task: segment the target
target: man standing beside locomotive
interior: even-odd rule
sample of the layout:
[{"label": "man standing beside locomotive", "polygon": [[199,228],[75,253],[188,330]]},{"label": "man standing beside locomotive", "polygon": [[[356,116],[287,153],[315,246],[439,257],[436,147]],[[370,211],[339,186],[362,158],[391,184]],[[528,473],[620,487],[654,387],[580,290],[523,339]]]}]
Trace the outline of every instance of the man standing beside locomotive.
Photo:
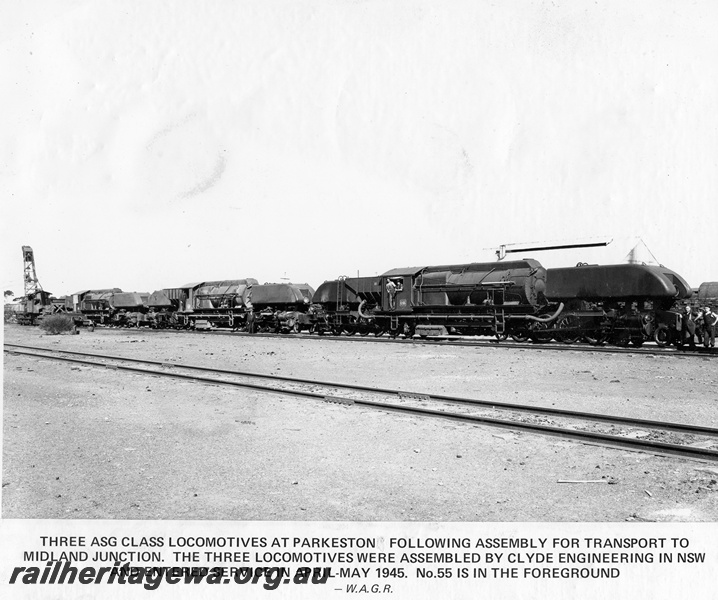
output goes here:
[{"label": "man standing beside locomotive", "polygon": [[686,306],[682,318],[682,341],[684,346],[688,343],[691,349],[695,349],[695,336],[696,324],[693,318],[692,311],[690,306]]},{"label": "man standing beside locomotive", "polygon": [[710,307],[706,306],[696,320],[696,324],[700,326],[701,336],[703,341],[704,347],[715,347],[715,335],[716,323],[718,323],[718,315],[712,312]]},{"label": "man standing beside locomotive", "polygon": [[388,279],[386,285],[386,289],[388,297],[389,303],[389,310],[395,310],[396,306],[396,300],[397,287],[395,283],[390,279]]},{"label": "man standing beside locomotive", "polygon": [[252,296],[252,285],[250,282],[247,286],[246,291],[244,305],[245,305],[246,321],[247,331],[250,335],[254,333],[255,325],[255,317],[253,307],[251,300]]}]

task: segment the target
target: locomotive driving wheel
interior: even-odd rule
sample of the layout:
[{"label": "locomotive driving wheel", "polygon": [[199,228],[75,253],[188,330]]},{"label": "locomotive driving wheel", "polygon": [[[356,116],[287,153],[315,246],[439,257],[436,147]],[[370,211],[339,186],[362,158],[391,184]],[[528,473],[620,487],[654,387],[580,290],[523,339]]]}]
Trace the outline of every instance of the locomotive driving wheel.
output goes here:
[{"label": "locomotive driving wheel", "polygon": [[511,334],[511,338],[518,343],[524,343],[528,341],[529,337],[528,331],[525,329],[519,329]]},{"label": "locomotive driving wheel", "polygon": [[670,345],[672,338],[671,332],[666,324],[660,324],[654,332],[654,340],[659,347],[664,347]]},{"label": "locomotive driving wheel", "polygon": [[280,332],[285,334],[298,333],[299,331],[297,320],[293,318],[289,318],[286,322],[284,327],[280,328]]},{"label": "locomotive driving wheel", "polygon": [[400,325],[395,328],[390,328],[388,331],[390,338],[394,339],[398,337],[403,331],[403,327]]},{"label": "locomotive driving wheel", "polygon": [[373,331],[374,326],[372,321],[362,318],[364,317],[359,317],[356,321],[356,330],[358,334],[362,336],[366,336]]},{"label": "locomotive driving wheel", "polygon": [[553,333],[546,331],[550,326],[550,324],[543,322],[536,322],[534,325],[530,335],[531,340],[535,343],[542,343],[550,341],[552,337]]},{"label": "locomotive driving wheel", "polygon": [[589,344],[594,345],[601,345],[607,342],[608,336],[607,332],[603,329],[599,327],[594,328],[583,334],[583,341]]},{"label": "locomotive driving wheel", "polygon": [[350,316],[347,323],[343,324],[343,331],[349,336],[355,335],[359,329],[359,325],[357,320],[355,316]]},{"label": "locomotive driving wheel", "polygon": [[567,331],[559,331],[557,338],[562,342],[568,344],[576,343],[580,338],[579,327],[580,325],[578,317],[574,315],[568,315],[559,320],[558,325],[559,330],[569,330]]}]

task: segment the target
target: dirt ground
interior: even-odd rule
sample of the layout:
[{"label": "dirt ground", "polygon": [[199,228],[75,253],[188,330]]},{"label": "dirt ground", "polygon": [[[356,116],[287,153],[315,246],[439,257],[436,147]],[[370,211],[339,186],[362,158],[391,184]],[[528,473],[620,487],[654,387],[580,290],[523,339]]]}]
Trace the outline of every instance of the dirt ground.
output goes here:
[{"label": "dirt ground", "polygon": [[[450,521],[718,521],[718,465],[600,447],[526,433],[385,413],[369,409],[150,377],[20,356],[4,355],[2,518]],[[346,343],[289,336],[279,339],[128,330],[83,330],[80,335],[45,336],[38,328],[5,326],[5,341],[286,375],[549,406],[667,420],[718,427],[718,362],[707,358],[597,354],[528,349],[444,347],[409,344]],[[613,484],[564,484],[565,480],[612,480]]]}]

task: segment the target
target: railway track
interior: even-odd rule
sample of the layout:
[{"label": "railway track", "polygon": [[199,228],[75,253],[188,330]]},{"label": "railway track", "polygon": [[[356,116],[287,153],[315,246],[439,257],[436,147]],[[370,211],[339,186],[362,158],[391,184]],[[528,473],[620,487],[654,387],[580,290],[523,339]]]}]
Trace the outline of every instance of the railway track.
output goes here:
[{"label": "railway track", "polygon": [[276,394],[418,416],[447,419],[474,425],[482,425],[561,437],[581,442],[692,459],[718,461],[718,429],[678,423],[673,423],[510,403],[365,386],[215,368],[118,356],[68,351],[6,343],[3,350],[9,354],[47,360],[54,360],[150,376],[166,377],[212,385],[229,386]]},{"label": "railway track", "polygon": [[[718,349],[698,347],[694,350],[685,350],[673,347],[662,348],[657,346],[629,347],[577,343],[567,344],[559,342],[528,342],[520,343],[512,341],[491,339],[468,339],[449,336],[440,338],[413,338],[407,339],[390,337],[386,335],[380,337],[366,336],[292,334],[234,332],[224,329],[198,331],[185,329],[163,329],[159,331],[170,333],[198,335],[218,335],[299,340],[365,343],[382,343],[451,346],[510,349],[535,349],[555,351],[569,351],[595,353],[645,355],[656,355],[680,357],[704,357],[718,358]],[[149,331],[145,329],[117,329],[117,331]]]}]

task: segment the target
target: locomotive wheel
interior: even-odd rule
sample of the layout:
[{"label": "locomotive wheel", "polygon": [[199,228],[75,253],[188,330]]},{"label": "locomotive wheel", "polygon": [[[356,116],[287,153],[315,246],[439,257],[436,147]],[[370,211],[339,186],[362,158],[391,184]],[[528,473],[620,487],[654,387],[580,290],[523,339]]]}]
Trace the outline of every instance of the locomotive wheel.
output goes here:
[{"label": "locomotive wheel", "polygon": [[592,345],[600,345],[606,342],[606,335],[601,332],[595,331],[590,333],[583,336],[584,341]]},{"label": "locomotive wheel", "polygon": [[500,341],[505,341],[508,337],[509,333],[505,331],[502,333],[498,333],[498,331],[495,335],[496,339]]},{"label": "locomotive wheel", "polygon": [[291,333],[296,333],[298,332],[296,320],[292,318],[288,319],[286,324],[286,328],[282,330],[283,332],[288,334]]},{"label": "locomotive wheel", "polygon": [[609,339],[609,343],[610,342],[619,347],[628,347],[630,342],[630,336],[626,335],[616,335],[613,339]]},{"label": "locomotive wheel", "polygon": [[531,340],[535,343],[540,343],[547,342],[551,340],[553,334],[545,331],[549,327],[548,323],[538,322],[535,325],[533,330],[530,335]]},{"label": "locomotive wheel", "polygon": [[557,338],[562,342],[568,344],[576,343],[581,337],[577,330],[579,327],[579,321],[577,317],[573,315],[568,315],[561,319],[558,324],[559,329],[571,329],[575,331],[564,332],[558,332]]},{"label": "locomotive wheel", "polygon": [[382,328],[378,328],[374,333],[375,337],[381,337],[385,332],[386,331]]},{"label": "locomotive wheel", "polygon": [[665,347],[671,343],[671,334],[670,330],[667,325],[661,323],[656,329],[654,333],[654,340],[659,347]]},{"label": "locomotive wheel", "polygon": [[521,330],[511,334],[511,337],[515,342],[520,343],[524,343],[528,341],[529,337],[528,333],[524,330]]},{"label": "locomotive wheel", "polygon": [[359,329],[359,323],[356,317],[349,316],[348,320],[343,326],[343,331],[349,336],[355,335]]},{"label": "locomotive wheel", "polygon": [[640,347],[644,344],[644,340],[641,338],[633,338],[631,341],[632,345],[636,347]]},{"label": "locomotive wheel", "polygon": [[402,333],[403,333],[403,326],[399,325],[396,329],[391,328],[388,330],[388,334],[390,338],[395,339]]}]

